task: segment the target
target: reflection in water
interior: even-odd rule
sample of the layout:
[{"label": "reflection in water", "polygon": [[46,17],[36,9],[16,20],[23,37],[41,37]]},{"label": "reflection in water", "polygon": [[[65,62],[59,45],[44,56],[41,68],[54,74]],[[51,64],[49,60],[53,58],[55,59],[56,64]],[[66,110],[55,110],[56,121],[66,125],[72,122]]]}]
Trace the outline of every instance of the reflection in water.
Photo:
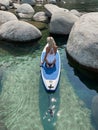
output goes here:
[{"label": "reflection in water", "polygon": [[42,82],[41,78],[40,77],[40,81],[39,85],[40,83],[39,88],[40,86],[39,93],[39,107],[40,111],[41,119],[44,129],[45,130],[55,130],[55,128],[57,120],[57,115],[59,108],[59,103],[60,99],[59,92],[59,84],[55,92],[47,92],[45,89],[45,87],[43,83]]}]

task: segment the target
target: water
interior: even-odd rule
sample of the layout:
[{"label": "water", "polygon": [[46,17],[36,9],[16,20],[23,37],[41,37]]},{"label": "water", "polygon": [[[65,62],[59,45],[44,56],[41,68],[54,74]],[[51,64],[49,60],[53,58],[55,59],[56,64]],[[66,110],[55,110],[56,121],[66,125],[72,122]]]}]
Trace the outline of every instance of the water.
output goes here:
[{"label": "water", "polygon": [[0,51],[0,80],[1,78],[0,87],[0,127],[2,124],[1,130],[2,130],[2,127],[7,128],[7,130],[51,130],[88,130],[95,130],[95,123],[92,119],[92,117],[91,106],[93,97],[97,94],[95,90],[90,89],[80,80],[78,76],[75,75],[75,72],[73,68],[69,66],[66,56],[65,49],[64,38],[63,41],[60,37],[60,40],[56,39],[60,45],[59,44],[59,49],[61,57],[61,75],[59,84],[57,89],[55,93],[47,93],[42,82],[39,65],[40,63],[40,57],[42,49],[45,46],[40,44],[30,47],[15,47],[12,52],[13,45],[11,49],[9,49],[9,45],[4,45],[7,47],[3,47]]},{"label": "water", "polygon": [[[45,44],[45,40],[49,33],[44,31],[42,39],[39,43],[33,46],[21,46],[19,47],[16,45],[0,43],[0,130],[6,129],[9,130],[98,130],[98,128],[93,117],[92,110],[92,101],[96,94],[97,96],[98,88],[97,90],[98,83],[91,82],[86,79],[81,75],[72,67],[68,63],[68,59],[67,61],[65,50],[66,44],[65,39],[61,38],[57,39],[56,37],[55,39],[58,44],[61,57],[61,75],[59,84],[57,89],[55,93],[46,93],[41,77],[39,63],[40,65],[40,58],[41,52]],[[76,2],[72,1],[70,3],[66,0],[66,4],[59,3],[62,7],[70,9],[76,9],[80,11],[86,11],[88,12],[93,11],[97,11],[97,1],[93,2],[82,1],[82,0]]]},{"label": "water", "polygon": [[60,0],[63,2],[58,2],[58,5],[64,8],[71,10],[72,9],[76,9],[81,12],[95,12],[96,11],[97,13],[98,9],[98,1],[96,0],[69,0],[71,1],[67,0]]}]

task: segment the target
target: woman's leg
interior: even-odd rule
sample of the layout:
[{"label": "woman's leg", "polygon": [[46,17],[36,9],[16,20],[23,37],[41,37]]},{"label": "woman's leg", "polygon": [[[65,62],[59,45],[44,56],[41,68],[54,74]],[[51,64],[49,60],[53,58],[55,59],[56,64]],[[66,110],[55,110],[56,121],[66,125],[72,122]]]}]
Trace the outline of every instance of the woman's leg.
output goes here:
[{"label": "woman's leg", "polygon": [[56,59],[54,59],[52,63],[49,63],[47,59],[45,60],[46,64],[46,65],[49,69],[50,66],[51,68],[55,65]]}]

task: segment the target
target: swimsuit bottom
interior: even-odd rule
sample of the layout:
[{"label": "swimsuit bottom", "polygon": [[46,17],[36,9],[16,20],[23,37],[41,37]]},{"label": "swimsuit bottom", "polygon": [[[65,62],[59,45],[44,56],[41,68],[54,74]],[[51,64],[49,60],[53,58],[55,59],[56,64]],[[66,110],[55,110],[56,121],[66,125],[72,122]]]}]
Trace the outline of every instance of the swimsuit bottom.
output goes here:
[{"label": "swimsuit bottom", "polygon": [[55,65],[53,64],[48,64],[50,63],[46,64],[47,69],[48,68],[51,68]]}]

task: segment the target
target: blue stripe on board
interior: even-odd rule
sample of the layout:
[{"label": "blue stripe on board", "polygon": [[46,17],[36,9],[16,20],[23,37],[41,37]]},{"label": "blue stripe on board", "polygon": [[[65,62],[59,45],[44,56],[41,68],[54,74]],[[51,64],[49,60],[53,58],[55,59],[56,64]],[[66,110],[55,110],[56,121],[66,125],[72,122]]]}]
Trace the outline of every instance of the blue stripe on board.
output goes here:
[{"label": "blue stripe on board", "polygon": [[[56,79],[57,75],[58,77],[59,67],[59,55],[60,54],[56,53],[56,63],[54,67],[52,68],[47,68],[44,62],[42,69],[43,73],[43,74],[45,78],[45,79],[49,80],[53,80]],[[41,59],[43,59],[45,55],[45,52],[43,52],[41,56]]]}]

